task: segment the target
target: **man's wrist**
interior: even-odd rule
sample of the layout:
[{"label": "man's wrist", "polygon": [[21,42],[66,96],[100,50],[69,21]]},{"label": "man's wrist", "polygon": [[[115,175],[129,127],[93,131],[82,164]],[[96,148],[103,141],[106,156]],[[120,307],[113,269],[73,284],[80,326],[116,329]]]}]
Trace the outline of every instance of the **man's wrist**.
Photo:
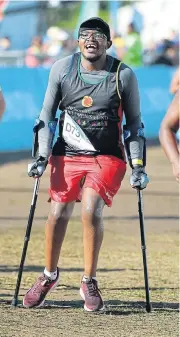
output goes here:
[{"label": "man's wrist", "polygon": [[145,171],[144,167],[139,165],[135,165],[132,169],[132,174],[135,173],[145,173]]},{"label": "man's wrist", "polygon": [[37,159],[39,160],[37,161],[43,161],[47,160],[47,157],[40,155],[39,155]]}]

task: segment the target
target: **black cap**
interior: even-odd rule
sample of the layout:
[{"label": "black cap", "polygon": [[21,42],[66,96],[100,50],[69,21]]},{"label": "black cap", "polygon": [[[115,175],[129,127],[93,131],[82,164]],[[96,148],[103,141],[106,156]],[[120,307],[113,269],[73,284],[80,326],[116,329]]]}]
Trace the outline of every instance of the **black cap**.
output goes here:
[{"label": "black cap", "polygon": [[85,29],[96,29],[102,31],[106,36],[108,41],[110,41],[110,30],[109,26],[105,21],[98,17],[93,17],[89,19],[80,24],[78,36],[79,36],[80,32]]}]

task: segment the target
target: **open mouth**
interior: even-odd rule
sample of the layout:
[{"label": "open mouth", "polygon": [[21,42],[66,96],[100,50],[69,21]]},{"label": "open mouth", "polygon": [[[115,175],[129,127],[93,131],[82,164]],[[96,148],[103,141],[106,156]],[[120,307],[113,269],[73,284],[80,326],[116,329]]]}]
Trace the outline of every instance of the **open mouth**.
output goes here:
[{"label": "open mouth", "polygon": [[86,48],[87,51],[91,53],[93,53],[97,51],[97,45],[96,44],[88,43],[85,48]]}]

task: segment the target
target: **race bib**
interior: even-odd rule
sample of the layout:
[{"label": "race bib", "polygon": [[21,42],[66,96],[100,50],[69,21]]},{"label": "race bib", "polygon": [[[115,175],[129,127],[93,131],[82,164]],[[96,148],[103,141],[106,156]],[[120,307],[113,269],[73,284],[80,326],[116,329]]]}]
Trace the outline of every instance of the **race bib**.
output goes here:
[{"label": "race bib", "polygon": [[96,150],[91,143],[80,127],[70,116],[66,111],[65,115],[63,128],[63,132],[62,132],[64,140],[65,140],[67,144],[71,145],[73,147],[78,150],[96,151]]}]

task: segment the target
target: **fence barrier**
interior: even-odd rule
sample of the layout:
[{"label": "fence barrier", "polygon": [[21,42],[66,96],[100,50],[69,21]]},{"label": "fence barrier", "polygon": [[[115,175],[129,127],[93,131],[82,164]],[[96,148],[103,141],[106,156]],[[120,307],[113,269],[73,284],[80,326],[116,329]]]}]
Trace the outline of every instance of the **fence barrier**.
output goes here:
[{"label": "fence barrier", "polygon": [[[28,150],[32,147],[32,130],[35,118],[39,115],[42,105],[49,75],[49,70],[41,67],[32,69],[25,67],[0,67],[0,86],[2,87],[7,106],[6,110],[2,119],[0,122],[0,152]],[[142,120],[145,125],[146,138],[150,139],[157,138],[161,121],[172,99],[172,95],[169,92],[169,88],[170,82],[175,71],[175,67],[161,66],[157,66],[141,67],[134,70],[138,80],[140,93]]]}]

